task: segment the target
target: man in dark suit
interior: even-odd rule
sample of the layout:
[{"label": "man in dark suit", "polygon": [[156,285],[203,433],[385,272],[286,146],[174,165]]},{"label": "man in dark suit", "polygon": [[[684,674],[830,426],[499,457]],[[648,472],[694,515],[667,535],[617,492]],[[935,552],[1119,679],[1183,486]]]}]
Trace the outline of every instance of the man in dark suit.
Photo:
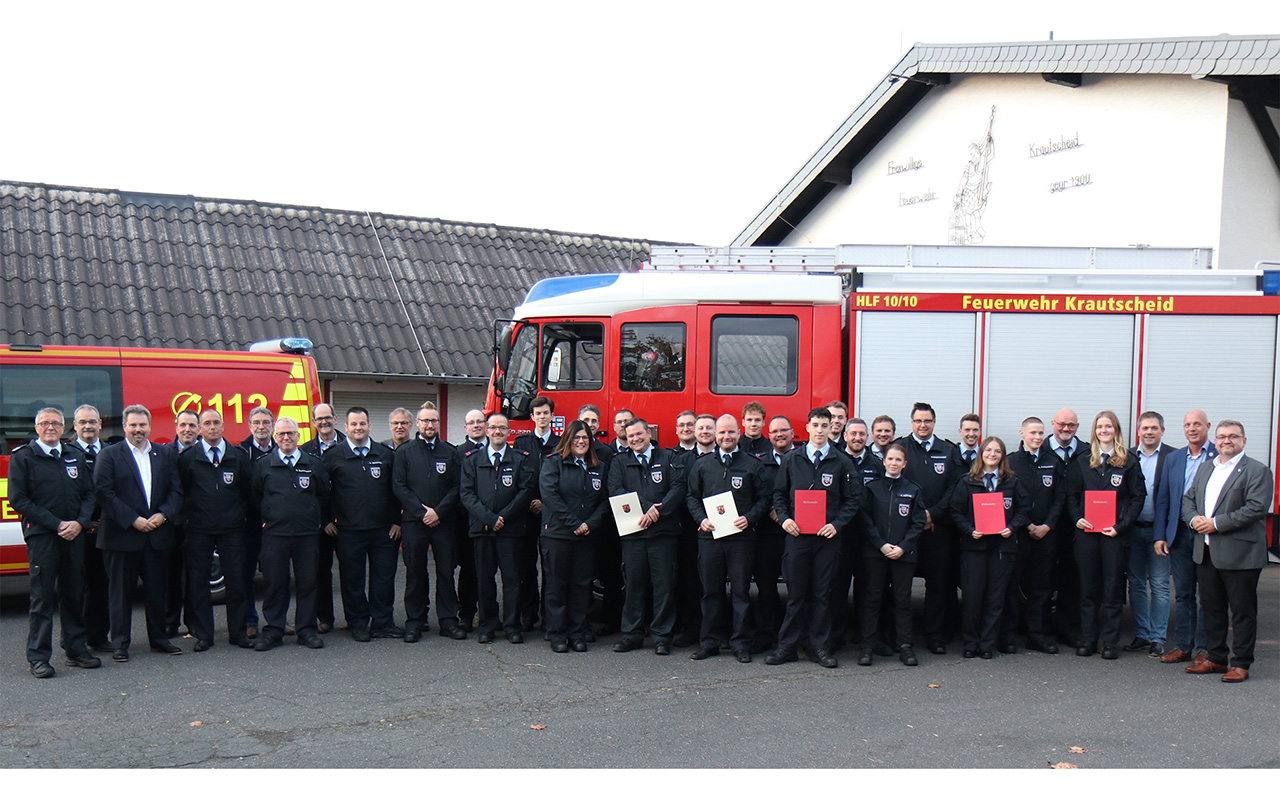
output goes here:
[{"label": "man in dark suit", "polygon": [[[334,537],[321,535],[318,541],[316,599],[315,604],[318,618],[317,631],[322,634],[332,631],[335,618],[333,594]],[[319,459],[329,450],[345,442],[345,435],[337,430],[335,413],[331,404],[321,403],[313,407],[313,422],[317,434],[315,438],[301,445],[299,449],[312,456]]]},{"label": "man in dark suit", "polygon": [[[101,652],[111,652],[109,639],[108,594],[108,583],[106,570],[101,553],[96,546],[96,537],[101,511],[96,504],[96,498],[91,520],[84,531],[84,620],[89,648]],[[66,443],[84,452],[88,479],[91,487],[97,454],[106,445],[100,440],[102,423],[99,411],[92,405],[84,404],[76,408],[73,419],[75,436]]]},{"label": "man in dark suit", "polygon": [[[170,577],[165,620],[165,632],[169,639],[178,636],[180,623],[185,621],[190,633],[190,623],[193,611],[187,596],[186,586],[188,580],[185,561],[185,521],[180,521],[175,527],[175,545],[170,551]],[[199,416],[194,410],[184,409],[175,416],[175,440],[168,445],[180,457],[183,452],[196,444],[199,438]]]},{"label": "man in dark suit", "polygon": [[1162,471],[1173,448],[1162,443],[1164,429],[1163,416],[1156,412],[1147,410],[1138,419],[1139,447],[1136,451],[1147,491],[1143,506],[1132,530],[1128,566],[1128,590],[1134,625],[1134,638],[1124,649],[1131,652],[1148,650],[1151,657],[1163,656],[1170,602],[1169,584],[1170,568],[1168,557],[1154,550],[1157,493],[1161,486]]},{"label": "man in dark suit", "polygon": [[[1204,609],[1208,659],[1185,668],[1192,674],[1223,673],[1223,682],[1236,683],[1246,680],[1253,660],[1257,629],[1257,587],[1262,568],[1267,564],[1267,535],[1265,518],[1270,506],[1275,484],[1269,467],[1243,454],[1246,441],[1243,424],[1233,420],[1223,420],[1217,425],[1215,440],[1220,456],[1198,469],[1191,490],[1183,497],[1182,518],[1195,534],[1194,549],[1198,582]],[[1233,631],[1228,665],[1227,626]]]},{"label": "man in dark suit", "polygon": [[170,576],[169,557],[176,540],[173,520],[181,510],[183,495],[177,465],[177,453],[171,448],[155,446],[149,441],[151,414],[145,406],[134,404],[123,409],[125,440],[100,452],[95,467],[95,485],[102,514],[97,544],[108,570],[110,630],[114,661],[129,661],[133,595],[140,572],[145,576],[146,627],[152,651],[175,656],[184,652],[166,637],[165,614]]},{"label": "man in dark suit", "polygon": [[[258,511],[251,503],[247,511],[244,541],[244,559],[243,572],[246,595],[245,614],[245,637],[254,639],[258,634],[259,619],[256,608],[254,580],[257,574],[262,537],[262,526]],[[240,447],[248,454],[251,465],[272,453],[275,448],[273,437],[274,415],[266,406],[258,406],[251,411],[249,417],[251,435],[240,443]]]},{"label": "man in dark suit", "polygon": [[542,464],[558,445],[561,437],[552,430],[555,403],[548,397],[539,394],[531,403],[531,416],[535,429],[517,436],[514,443],[516,449],[528,452],[533,456],[536,464],[532,498],[525,519],[525,534],[519,555],[520,588],[519,609],[523,631],[533,631],[542,615],[543,604],[538,581],[539,537],[542,526],[542,508],[539,479]]},{"label": "man in dark suit", "polygon": [[1203,614],[1198,605],[1193,546],[1194,534],[1181,519],[1182,498],[1191,487],[1199,467],[1217,457],[1217,451],[1208,440],[1210,425],[1205,411],[1195,409],[1185,414],[1183,426],[1187,447],[1176,450],[1167,457],[1156,496],[1155,532],[1153,549],[1157,554],[1169,557],[1175,594],[1173,648],[1160,657],[1163,663],[1176,663],[1192,659],[1199,661],[1207,659]]}]

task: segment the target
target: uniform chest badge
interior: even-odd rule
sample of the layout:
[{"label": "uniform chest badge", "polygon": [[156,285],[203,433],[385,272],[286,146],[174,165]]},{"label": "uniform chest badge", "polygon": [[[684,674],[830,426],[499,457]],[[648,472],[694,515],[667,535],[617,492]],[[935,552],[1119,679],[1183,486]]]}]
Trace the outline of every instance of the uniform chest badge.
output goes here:
[{"label": "uniform chest badge", "polygon": [[1012,501],[1012,497],[1004,497],[1004,508],[1007,510],[1011,509]]},{"label": "uniform chest badge", "polygon": [[222,472],[222,480],[225,485],[232,485],[234,481],[235,476],[235,472]]},{"label": "uniform chest badge", "polygon": [[509,487],[513,485],[513,475],[507,474],[501,476],[503,485]]},{"label": "uniform chest badge", "polygon": [[370,465],[369,469],[369,473],[372,478],[376,479],[380,478],[381,472],[381,465]]},{"label": "uniform chest badge", "polygon": [[1053,479],[1052,475],[1043,475],[1042,478],[1042,482],[1045,487],[1052,487],[1053,483]]},{"label": "uniform chest badge", "polygon": [[435,465],[436,472],[439,474],[443,474],[446,472],[447,462],[442,461],[438,461]]},{"label": "uniform chest badge", "polygon": [[65,466],[65,470],[67,475],[70,479],[77,479],[78,475],[78,465],[74,464],[69,464]]},{"label": "uniform chest badge", "polygon": [[821,479],[822,485],[825,487],[829,487],[833,484],[834,476],[830,474],[822,474]]},{"label": "uniform chest badge", "polygon": [[908,516],[910,508],[910,504],[906,503],[900,503],[898,506],[898,512],[900,516],[904,517]]},{"label": "uniform chest badge", "polygon": [[940,461],[936,461],[933,465],[934,472],[941,475],[945,473],[946,466],[945,462]]},{"label": "uniform chest badge", "polygon": [[1123,478],[1123,473],[1118,473],[1110,476],[1110,482],[1113,487],[1118,487],[1121,485]]},{"label": "uniform chest badge", "polygon": [[591,480],[593,491],[599,491],[601,488],[601,479],[597,477],[593,477]]},{"label": "uniform chest badge", "polygon": [[743,484],[743,476],[735,475],[731,477],[731,482],[732,488],[737,489],[741,489]]},{"label": "uniform chest badge", "polygon": [[300,488],[304,489],[308,489],[310,485],[310,476],[304,475],[300,475],[298,478],[298,484]]},{"label": "uniform chest badge", "polygon": [[663,471],[652,471],[651,474],[651,479],[654,484],[661,484],[663,481]]}]

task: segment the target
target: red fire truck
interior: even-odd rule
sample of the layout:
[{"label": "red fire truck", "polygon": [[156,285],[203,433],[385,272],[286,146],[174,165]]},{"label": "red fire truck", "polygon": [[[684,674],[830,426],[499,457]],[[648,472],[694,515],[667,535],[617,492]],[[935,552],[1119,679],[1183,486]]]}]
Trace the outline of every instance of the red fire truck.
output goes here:
[{"label": "red fire truck", "polygon": [[251,352],[237,352],[26,345],[0,345],[0,574],[5,580],[4,592],[18,591],[29,568],[17,516],[8,503],[7,476],[10,450],[32,439],[35,414],[43,407],[61,407],[67,419],[66,438],[75,436],[71,423],[75,407],[86,403],[97,407],[103,420],[102,439],[116,442],[123,437],[121,409],[137,402],[152,411],[152,440],[172,441],[175,435],[175,415],[184,410],[218,409],[224,417],[227,439],[238,443],[248,435],[248,416],[254,407],[267,406],[276,415],[298,420],[302,442],[312,438],[310,410],[319,400],[319,384],[314,361],[305,354],[312,346],[306,339],[284,339],[252,345]]},{"label": "red fire truck", "polygon": [[854,246],[830,248],[653,248],[650,261],[637,273],[559,277],[537,282],[510,320],[500,320],[487,409],[508,412],[517,428],[528,428],[528,403],[540,392],[555,399],[558,425],[588,402],[601,408],[605,420],[624,407],[656,426],[662,445],[674,444],[674,419],[680,411],[739,414],[746,401],[760,400],[769,412],[803,420],[809,408],[843,398],[857,417],[891,416],[904,434],[913,401],[929,401],[938,412],[939,434],[953,436],[962,413],[980,413],[985,431],[1016,443],[1021,420],[1033,414],[1048,420],[1059,408],[1072,407],[1086,424],[1100,409],[1114,410],[1134,438],[1137,416],[1150,408],[1166,415],[1166,443],[1182,446],[1181,419],[1187,410],[1201,407],[1211,419],[1236,418],[1246,425],[1249,453],[1276,468],[1280,421],[1280,375],[1277,371],[1280,274],[1265,269],[1227,270],[1213,268],[1209,249]]}]

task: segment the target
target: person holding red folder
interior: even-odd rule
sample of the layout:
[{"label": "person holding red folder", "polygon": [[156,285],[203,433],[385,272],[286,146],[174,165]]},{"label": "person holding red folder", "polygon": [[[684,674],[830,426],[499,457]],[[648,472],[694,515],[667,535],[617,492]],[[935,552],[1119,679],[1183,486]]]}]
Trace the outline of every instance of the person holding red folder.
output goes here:
[{"label": "person holding red folder", "polygon": [[1029,504],[1027,494],[1007,461],[1005,444],[997,437],[987,437],[983,442],[968,474],[957,485],[951,499],[951,517],[960,538],[963,654],[965,658],[992,659],[1009,582],[1013,573],[1018,541],[1012,533],[1025,529],[1028,523],[1027,509]]},{"label": "person holding red folder", "polygon": [[[831,652],[831,623],[829,596],[840,553],[839,533],[857,514],[862,487],[853,474],[851,462],[829,443],[831,416],[829,409],[820,407],[809,411],[807,429],[810,439],[805,446],[788,452],[778,470],[773,492],[774,509],[787,535],[783,559],[783,573],[787,578],[788,592],[785,616],[779,633],[777,649],[766,657],[766,664],[775,665],[797,660],[797,649],[806,636],[813,651],[809,658],[827,669],[838,667],[838,661]],[[806,524],[799,510],[808,499],[803,492],[816,492],[821,501],[809,507],[823,507],[818,521],[826,520],[824,525]]]},{"label": "person holding red folder", "polygon": [[[1137,458],[1132,456],[1124,442],[1119,421],[1114,412],[1107,410],[1098,413],[1093,422],[1089,458],[1072,459],[1067,472],[1067,509],[1076,526],[1074,549],[1080,580],[1082,640],[1077,643],[1076,655],[1085,657],[1096,653],[1100,639],[1103,659],[1118,659],[1120,629],[1125,585],[1124,570],[1127,561],[1128,535],[1142,508],[1146,493],[1145,481]],[[1114,515],[1114,523],[1099,516],[1108,515],[1107,505]],[[1114,502],[1107,503],[1111,496],[1107,492],[1114,493]],[[1089,518],[1091,504],[1095,520]]]}]

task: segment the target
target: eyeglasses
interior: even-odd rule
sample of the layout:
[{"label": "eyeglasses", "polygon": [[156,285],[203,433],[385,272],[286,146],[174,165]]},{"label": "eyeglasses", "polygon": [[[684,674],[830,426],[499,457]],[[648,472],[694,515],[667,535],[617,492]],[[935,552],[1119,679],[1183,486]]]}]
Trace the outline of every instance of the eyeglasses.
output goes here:
[{"label": "eyeglasses", "polygon": [[501,425],[489,425],[487,430],[494,431],[502,431],[509,430],[509,426]]},{"label": "eyeglasses", "polygon": [[1237,434],[1230,434],[1224,435],[1220,434],[1215,436],[1215,441],[1234,441],[1243,440],[1244,436]]},{"label": "eyeglasses", "polygon": [[407,421],[395,421],[390,423],[391,427],[406,427],[411,424]]},{"label": "eyeglasses", "polygon": [[585,435],[574,435],[571,441],[575,443],[582,442],[590,442],[592,437]]},{"label": "eyeglasses", "polygon": [[332,416],[317,416],[313,419],[318,422],[321,421],[334,421],[336,417]]},{"label": "eyeglasses", "polygon": [[300,434],[296,431],[277,431],[274,435],[278,438],[297,438]]},{"label": "eyeglasses", "polygon": [[1072,423],[1060,422],[1055,420],[1051,423],[1056,427],[1064,429],[1075,429],[1079,428],[1079,423]]},{"label": "eyeglasses", "polygon": [[65,427],[64,422],[50,421],[45,421],[41,422],[37,422],[35,425],[36,428],[61,428]]}]

